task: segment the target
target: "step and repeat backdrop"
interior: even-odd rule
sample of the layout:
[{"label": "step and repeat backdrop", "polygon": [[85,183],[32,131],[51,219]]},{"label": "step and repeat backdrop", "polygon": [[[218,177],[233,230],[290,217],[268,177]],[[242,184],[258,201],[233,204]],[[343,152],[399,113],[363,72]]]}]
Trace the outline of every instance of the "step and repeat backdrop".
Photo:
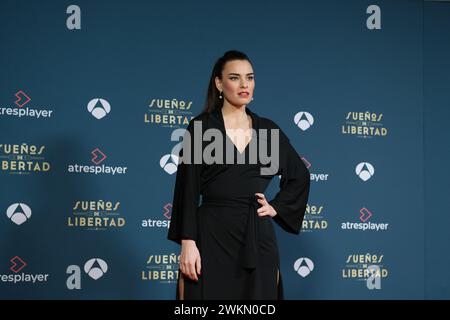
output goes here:
[{"label": "step and repeat backdrop", "polygon": [[[254,66],[256,89],[250,110],[279,124],[308,167],[312,184],[301,235],[288,234],[275,224],[280,253],[285,299],[421,299],[424,295],[423,110],[422,1],[205,1],[47,1],[0,1],[0,57],[0,299],[175,299],[180,247],[167,239],[177,164],[172,149],[180,142],[171,140],[172,131],[185,128],[190,120],[202,111],[213,62],[227,50],[236,49],[248,54]],[[279,189],[279,177],[274,177],[265,196],[271,200]]]}]

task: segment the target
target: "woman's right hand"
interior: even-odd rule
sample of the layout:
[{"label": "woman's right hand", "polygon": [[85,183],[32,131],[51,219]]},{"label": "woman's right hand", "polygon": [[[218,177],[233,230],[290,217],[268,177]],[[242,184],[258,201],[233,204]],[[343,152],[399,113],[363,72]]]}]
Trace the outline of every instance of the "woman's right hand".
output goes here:
[{"label": "woman's right hand", "polygon": [[198,281],[197,272],[200,276],[201,266],[201,260],[199,251],[194,240],[186,239],[182,239],[182,244],[180,262],[180,271],[189,278],[193,280]]}]

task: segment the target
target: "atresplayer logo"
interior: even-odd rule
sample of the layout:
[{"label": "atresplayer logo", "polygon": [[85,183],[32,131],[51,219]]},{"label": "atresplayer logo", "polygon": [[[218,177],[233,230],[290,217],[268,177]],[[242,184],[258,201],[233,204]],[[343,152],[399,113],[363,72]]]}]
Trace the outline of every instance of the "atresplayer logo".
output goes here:
[{"label": "atresplayer logo", "polygon": [[31,101],[31,98],[21,90],[19,90],[15,95],[17,99],[15,102],[16,105],[20,108],[21,108],[25,105],[30,101]]},{"label": "atresplayer logo", "polygon": [[364,207],[359,210],[359,220],[362,222],[351,222],[349,221],[341,223],[341,229],[346,230],[351,230],[372,231],[387,231],[389,227],[389,223],[380,222],[376,222],[368,221],[373,217],[373,212]]},{"label": "atresplayer logo", "polygon": [[172,203],[168,203],[163,206],[163,210],[162,215],[166,218],[164,219],[154,219],[150,218],[142,220],[141,225],[142,227],[149,228],[157,227],[158,228],[169,228],[170,226]]},{"label": "atresplayer logo", "polygon": [[305,157],[301,157],[302,161],[306,164],[305,165],[310,172],[310,180],[313,182],[318,182],[327,181],[329,177],[329,174],[325,173],[321,173],[311,172],[313,170],[309,168],[313,167],[312,166],[311,162],[306,159]]},{"label": "atresplayer logo", "polygon": [[21,257],[16,256],[10,260],[12,264],[12,265],[10,269],[12,271],[15,273],[16,273],[20,272],[23,268],[27,266],[27,263],[20,258]]},{"label": "atresplayer logo", "polygon": [[[98,258],[92,258],[85,263],[83,268],[86,274],[92,279],[97,280],[103,277],[108,270],[108,266],[106,262],[102,259]],[[66,281],[66,285],[69,290],[75,290],[73,289],[81,290],[81,268],[77,265],[69,265],[66,270],[66,272],[69,276]]]},{"label": "atresplayer logo", "polygon": [[94,164],[98,165],[106,159],[107,157],[98,147],[91,152],[92,156],[93,156],[91,160]]},{"label": "atresplayer logo", "polygon": [[29,118],[34,118],[38,119],[43,118],[51,118],[53,110],[35,109],[31,108],[28,104],[32,100],[29,95],[22,90],[18,90],[14,95],[16,99],[14,102],[15,106],[0,107],[0,116],[12,116],[20,118],[24,117]]},{"label": "atresplayer logo", "polygon": [[11,265],[9,269],[14,274],[0,274],[0,282],[17,284],[24,283],[31,283],[33,284],[41,282],[47,282],[48,280],[49,274],[33,274],[22,272],[29,264],[23,258],[16,256],[10,259],[10,263]]},{"label": "atresplayer logo", "polygon": [[125,174],[128,168],[123,166],[108,166],[102,163],[108,158],[106,153],[99,149],[100,148],[96,148],[91,151],[91,162],[95,165],[91,165],[69,164],[68,167],[68,172],[73,173],[96,174],[94,175],[101,174],[108,174],[112,175]]}]

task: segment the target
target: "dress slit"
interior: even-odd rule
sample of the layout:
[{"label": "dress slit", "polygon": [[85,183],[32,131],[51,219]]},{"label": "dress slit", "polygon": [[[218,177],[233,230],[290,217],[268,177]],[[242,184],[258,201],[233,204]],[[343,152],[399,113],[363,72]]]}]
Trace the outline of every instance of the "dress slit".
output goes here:
[{"label": "dress slit", "polygon": [[284,299],[283,294],[283,292],[282,277],[279,269],[277,269],[278,273],[276,274],[278,275],[277,280],[277,298],[278,300],[282,300]]},{"label": "dress slit", "polygon": [[179,276],[177,282],[177,289],[176,300],[184,300],[184,279],[183,275],[181,271],[179,271]]}]

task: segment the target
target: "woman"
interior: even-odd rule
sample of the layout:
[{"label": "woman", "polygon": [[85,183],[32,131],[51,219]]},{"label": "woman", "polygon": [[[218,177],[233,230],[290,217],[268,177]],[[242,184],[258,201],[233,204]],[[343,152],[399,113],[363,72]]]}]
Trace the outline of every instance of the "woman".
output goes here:
[{"label": "woman", "polygon": [[[195,299],[283,299],[282,279],[279,270],[279,254],[272,219],[288,232],[299,234],[309,194],[310,182],[308,170],[282,130],[271,120],[257,115],[247,106],[252,100],[255,85],[251,61],[244,53],[237,51],[228,51],[215,63],[210,80],[205,110],[190,121],[183,141],[181,161],[178,165],[168,239],[172,240],[181,245],[180,268],[177,284],[176,300]],[[270,202],[266,199],[264,192],[274,175],[281,175],[280,190]],[[211,155],[222,157],[228,151],[235,151],[233,161],[205,161],[205,155],[212,145],[219,146]],[[258,158],[256,162],[249,160],[256,154],[254,146],[267,145],[266,154],[276,155],[271,164]],[[200,138],[202,149],[195,148],[195,141],[209,129],[213,129],[222,134],[217,140]],[[201,162],[193,161],[195,152],[203,156]],[[198,204],[202,194],[202,204]]]}]

